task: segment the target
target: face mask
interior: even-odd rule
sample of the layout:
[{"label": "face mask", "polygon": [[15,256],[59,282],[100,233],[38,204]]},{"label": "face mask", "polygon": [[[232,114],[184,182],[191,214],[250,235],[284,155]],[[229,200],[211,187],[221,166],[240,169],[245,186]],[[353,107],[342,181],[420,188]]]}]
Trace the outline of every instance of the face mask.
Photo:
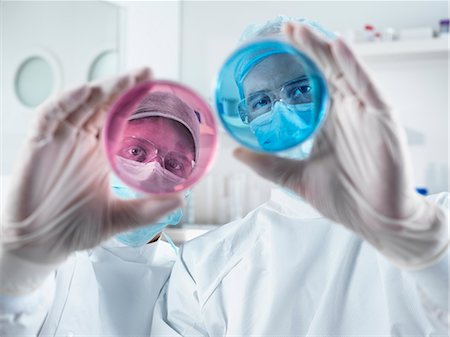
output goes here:
[{"label": "face mask", "polygon": [[[116,235],[115,238],[123,244],[133,247],[138,247],[144,245],[150,241],[164,229],[167,225],[175,225],[179,223],[183,215],[182,209],[179,208],[160,219],[156,223],[143,227],[138,228],[122,233]],[[112,177],[112,185],[113,193],[120,198],[125,199],[132,199],[142,197],[142,195],[133,191],[122,183],[115,177]]]},{"label": "face mask", "polygon": [[128,177],[132,181],[138,182],[140,184],[146,186],[152,186],[156,190],[166,190],[173,186],[183,183],[186,179],[178,176],[162,167],[159,162],[155,162],[143,163],[132,160],[126,159],[120,156],[116,156],[116,163],[117,167],[123,175]]},{"label": "face mask", "polygon": [[279,153],[280,157],[298,160],[302,160],[307,158],[311,155],[312,147],[314,142],[314,138],[312,137],[295,147]]},{"label": "face mask", "polygon": [[169,225],[175,225],[179,223],[183,215],[182,209],[178,209],[170,213],[156,223],[149,226],[138,228],[116,235],[115,238],[122,243],[129,246],[133,247],[137,247],[142,246],[148,243],[160,233]]},{"label": "face mask", "polygon": [[283,102],[277,101],[270,112],[264,114],[259,116],[249,123],[252,131],[255,135],[262,148],[269,151],[279,151],[298,144],[310,136],[313,131],[315,124],[314,122],[313,103],[309,103],[293,105],[288,105]]}]

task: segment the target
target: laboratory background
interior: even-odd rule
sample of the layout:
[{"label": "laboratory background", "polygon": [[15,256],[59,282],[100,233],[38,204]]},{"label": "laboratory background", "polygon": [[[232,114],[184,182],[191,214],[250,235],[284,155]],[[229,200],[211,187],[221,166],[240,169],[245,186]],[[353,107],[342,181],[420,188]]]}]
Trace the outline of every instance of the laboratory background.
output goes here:
[{"label": "laboratory background", "polygon": [[[346,39],[365,63],[379,87],[397,110],[408,137],[408,142],[413,161],[415,185],[424,193],[430,194],[449,190],[449,7],[448,1],[177,1],[1,1],[0,47],[1,93],[1,204],[4,203],[10,177],[14,170],[14,161],[20,160],[20,145],[30,126],[36,106],[52,94],[85,82],[102,78],[145,65],[152,67],[155,78],[179,81],[193,88],[212,105],[215,78],[223,62],[238,44],[239,36],[248,24],[264,22],[280,14],[296,17],[305,17],[316,21]],[[194,188],[184,210],[185,215],[179,229],[169,229],[177,242],[189,239],[210,229],[242,217],[248,212],[269,199],[272,185],[258,177],[232,157],[232,151],[239,145],[220,127],[219,148],[214,165],[208,175]]]}]

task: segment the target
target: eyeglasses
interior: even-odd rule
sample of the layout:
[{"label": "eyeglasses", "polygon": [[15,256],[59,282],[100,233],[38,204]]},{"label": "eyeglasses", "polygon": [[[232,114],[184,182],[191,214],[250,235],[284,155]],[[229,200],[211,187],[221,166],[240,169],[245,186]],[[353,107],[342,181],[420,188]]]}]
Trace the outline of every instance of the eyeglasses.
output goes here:
[{"label": "eyeglasses", "polygon": [[195,161],[188,158],[185,154],[175,151],[169,151],[164,153],[152,142],[146,139],[135,137],[128,137],[123,140],[121,149],[117,153],[124,158],[143,163],[149,163],[158,160],[163,168],[182,178],[187,178],[191,174],[195,164]]},{"label": "eyeglasses", "polygon": [[258,91],[241,100],[238,106],[239,114],[242,121],[247,124],[257,117],[272,110],[273,104],[277,101],[282,101],[287,104],[293,105],[298,104],[303,104],[312,102],[312,88],[308,79],[304,76],[288,82],[280,88],[269,91]]}]

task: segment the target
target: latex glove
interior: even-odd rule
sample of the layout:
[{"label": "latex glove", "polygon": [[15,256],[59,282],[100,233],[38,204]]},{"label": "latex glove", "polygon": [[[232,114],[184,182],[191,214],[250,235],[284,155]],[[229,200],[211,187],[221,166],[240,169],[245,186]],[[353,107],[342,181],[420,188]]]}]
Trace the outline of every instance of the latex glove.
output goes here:
[{"label": "latex glove", "polygon": [[37,120],[21,152],[12,178],[11,187],[2,219],[2,226],[0,266],[0,293],[15,294],[25,294],[38,287],[52,271],[74,251],[92,248],[117,233],[154,222],[167,212],[180,206],[182,202],[178,195],[161,198],[152,197],[132,200],[122,200],[113,196],[109,182],[110,168],[104,152],[101,131],[108,108],[120,94],[137,83],[150,78],[150,70],[144,69],[97,84],[86,84],[74,90],[66,92],[54,99],[49,100],[37,109]]},{"label": "latex glove", "polygon": [[403,267],[418,268],[433,262],[448,249],[447,219],[444,211],[415,192],[411,177],[411,165],[407,150],[406,136],[392,108],[387,104],[362,66],[350,49],[341,39],[327,41],[317,35],[307,27],[291,23],[284,26],[284,32],[292,44],[312,58],[325,75],[331,95],[331,107],[324,125],[315,138],[310,158],[302,161],[286,159],[239,149],[234,154],[264,177],[296,192],[325,216],[349,228],[368,241],[395,263]]}]

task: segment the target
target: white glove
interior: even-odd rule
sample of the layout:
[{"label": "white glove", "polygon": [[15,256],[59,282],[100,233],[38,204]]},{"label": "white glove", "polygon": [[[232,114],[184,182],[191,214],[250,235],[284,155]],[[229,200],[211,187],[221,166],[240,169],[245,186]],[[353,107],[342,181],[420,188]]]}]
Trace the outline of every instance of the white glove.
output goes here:
[{"label": "white glove", "polygon": [[411,177],[411,165],[407,150],[406,136],[392,108],[387,105],[363,67],[346,44],[340,38],[331,42],[324,40],[304,25],[291,23],[284,26],[284,31],[293,45],[310,56],[316,63],[325,75],[331,95],[331,107],[324,125],[315,138],[310,158],[302,161],[290,160],[240,149],[235,150],[236,157],[251,167],[262,176],[296,192],[326,217],[343,225],[360,235],[399,266],[411,268],[421,268],[439,258],[447,249],[448,243],[447,216],[444,211],[415,192]]},{"label": "white glove", "polygon": [[137,72],[95,84],[86,84],[74,90],[63,93],[57,99],[51,99],[38,108],[37,120],[21,154],[15,170],[1,224],[2,230],[0,264],[0,294],[26,294],[38,287],[52,271],[74,251],[92,248],[116,233],[154,222],[165,213],[180,206],[182,202],[179,196],[163,197],[151,197],[133,200],[122,200],[113,196],[109,183],[110,168],[104,152],[101,131],[108,108],[119,95],[139,82],[150,79],[150,72],[147,68]]}]

